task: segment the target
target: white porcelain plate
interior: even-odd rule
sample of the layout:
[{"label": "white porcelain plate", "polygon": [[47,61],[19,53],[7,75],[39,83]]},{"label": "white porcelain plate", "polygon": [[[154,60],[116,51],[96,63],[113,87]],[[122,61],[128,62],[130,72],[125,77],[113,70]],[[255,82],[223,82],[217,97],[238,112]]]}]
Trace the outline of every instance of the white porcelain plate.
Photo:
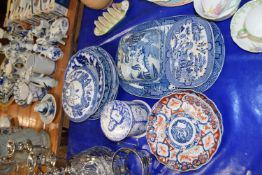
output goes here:
[{"label": "white porcelain plate", "polygon": [[245,20],[247,15],[250,11],[251,10],[257,6],[257,5],[262,4],[262,0],[258,0],[254,1],[250,1],[240,8],[233,17],[231,23],[230,30],[231,28],[231,35],[233,39],[233,40],[238,46],[244,50],[251,52],[257,53],[262,52],[262,42],[257,42],[250,39],[246,37],[247,38],[240,38],[238,37],[238,33],[244,26]]}]

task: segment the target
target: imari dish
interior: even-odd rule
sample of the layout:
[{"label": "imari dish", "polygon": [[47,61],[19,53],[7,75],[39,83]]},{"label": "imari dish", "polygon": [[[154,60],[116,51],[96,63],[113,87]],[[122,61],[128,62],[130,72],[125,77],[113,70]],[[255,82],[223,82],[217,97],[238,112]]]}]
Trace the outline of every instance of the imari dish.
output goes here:
[{"label": "imari dish", "polygon": [[225,49],[223,37],[218,27],[214,24],[192,16],[177,16],[153,21],[142,24],[135,27],[120,40],[117,57],[118,61],[117,65],[119,74],[121,87],[130,94],[147,98],[159,99],[164,96],[178,89],[193,89],[201,92],[205,91],[211,87],[217,79],[222,69],[225,56]]},{"label": "imari dish", "polygon": [[237,10],[241,1],[242,0],[211,0],[213,1],[207,0],[194,0],[194,7],[197,13],[202,17],[210,20],[217,21],[221,21],[226,19],[232,16]]},{"label": "imari dish", "polygon": [[105,51],[101,48],[92,46],[79,51],[76,55],[73,56],[69,63],[65,73],[65,81],[63,91],[63,107],[70,120],[76,122],[81,122],[89,118],[92,119],[98,119],[100,115],[101,108],[109,101],[114,100],[116,97],[118,85],[118,78],[116,73],[115,66],[110,55]]},{"label": "imari dish", "polygon": [[183,172],[197,169],[208,163],[212,158],[218,149],[221,142],[223,131],[223,127],[221,115],[213,102],[203,95],[199,93],[190,90],[188,91],[179,91],[164,97],[154,105],[151,115],[149,117],[147,125],[147,140],[151,151],[161,163],[171,169]]},{"label": "imari dish", "polygon": [[[235,43],[242,49],[251,52],[257,53],[262,52],[262,39],[259,37],[254,36],[250,33],[246,32],[245,36],[240,35],[241,31],[247,27],[256,30],[261,34],[260,30],[262,25],[261,26],[260,20],[261,16],[259,12],[261,12],[261,10],[257,11],[257,15],[256,19],[254,15],[250,16],[250,13],[254,11],[256,7],[262,6],[262,0],[253,0],[255,1],[250,1],[248,2],[238,10],[232,19],[230,29],[231,27],[231,35]],[[250,26],[246,26],[249,22],[249,20],[255,20]]]},{"label": "imari dish", "polygon": [[155,3],[161,6],[173,7],[176,6],[181,6],[192,2],[194,0],[146,0],[154,3]]}]

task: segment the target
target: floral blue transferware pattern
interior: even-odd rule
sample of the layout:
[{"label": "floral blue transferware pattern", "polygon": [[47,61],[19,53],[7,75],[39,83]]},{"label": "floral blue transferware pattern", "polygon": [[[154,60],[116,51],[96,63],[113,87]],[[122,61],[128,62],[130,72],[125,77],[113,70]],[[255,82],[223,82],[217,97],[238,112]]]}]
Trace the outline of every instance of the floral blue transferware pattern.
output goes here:
[{"label": "floral blue transferware pattern", "polygon": [[[145,23],[137,26],[129,33],[125,36],[130,36],[133,32],[138,34],[142,32],[147,30],[158,29],[162,31],[165,37],[166,36],[170,35],[170,42],[173,30],[169,30],[174,26],[181,21],[188,21],[197,24],[199,24],[192,28],[192,34],[197,28],[205,26],[206,30],[206,37],[209,38],[205,44],[205,48],[207,53],[205,59],[201,59],[202,61],[198,59],[192,59],[196,66],[202,65],[202,69],[197,69],[189,63],[190,68],[195,69],[194,73],[191,72],[192,77],[196,79],[193,82],[193,78],[188,80],[186,78],[185,74],[183,75],[184,79],[179,80],[187,80],[186,82],[192,82],[186,84],[176,81],[173,83],[168,79],[175,79],[169,67],[171,61],[173,64],[176,60],[171,55],[172,52],[168,51],[168,49],[173,49],[169,42],[166,42],[166,47],[160,47],[160,68],[159,79],[155,80],[156,81],[151,80],[150,83],[141,80],[139,81],[131,82],[131,81],[121,77],[121,72],[120,75],[120,84],[123,89],[129,93],[138,96],[148,98],[158,99],[178,89],[183,88],[188,88],[193,89],[197,91],[203,92],[210,88],[214,84],[218,77],[222,69],[224,61],[225,55],[225,51],[224,40],[222,35],[218,27],[213,23],[209,23],[196,17],[188,16],[176,16]],[[190,53],[186,60],[179,63],[180,65],[176,65],[177,70],[182,70],[183,66],[187,66],[190,61]],[[121,61],[123,58],[121,54],[118,54],[118,70],[119,68],[119,64],[122,64]],[[122,44],[120,40],[120,44],[119,48],[124,47],[126,43]],[[201,49],[201,47],[195,47],[191,50]],[[183,69],[184,72],[188,71],[187,69]],[[163,39],[163,41],[168,41],[167,39]],[[199,75],[196,77],[192,75]],[[183,59],[179,56],[180,60]],[[146,59],[150,59],[147,56]]]}]

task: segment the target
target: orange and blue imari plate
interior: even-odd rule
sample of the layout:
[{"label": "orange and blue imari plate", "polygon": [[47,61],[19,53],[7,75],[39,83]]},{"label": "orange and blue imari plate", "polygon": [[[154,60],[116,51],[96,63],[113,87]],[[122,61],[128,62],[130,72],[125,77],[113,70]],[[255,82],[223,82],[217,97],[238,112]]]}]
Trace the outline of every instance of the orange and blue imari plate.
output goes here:
[{"label": "orange and blue imari plate", "polygon": [[162,99],[155,104],[149,117],[147,125],[147,141],[151,151],[160,162],[168,167],[168,168],[182,172],[196,170],[209,162],[217,151],[221,142],[223,131],[222,117],[215,104],[204,95],[190,90],[185,91],[178,91],[162,98]]}]

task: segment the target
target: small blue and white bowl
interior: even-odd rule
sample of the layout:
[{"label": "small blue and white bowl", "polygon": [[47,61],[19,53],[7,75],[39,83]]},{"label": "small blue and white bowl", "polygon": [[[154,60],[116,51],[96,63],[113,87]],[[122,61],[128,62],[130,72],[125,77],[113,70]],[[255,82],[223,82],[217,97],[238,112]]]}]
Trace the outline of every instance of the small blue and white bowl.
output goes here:
[{"label": "small blue and white bowl", "polygon": [[105,135],[109,140],[117,142],[122,140],[126,138],[127,137],[132,137],[139,138],[145,136],[146,128],[146,124],[148,116],[150,115],[151,109],[149,105],[143,101],[139,100],[129,101],[131,102],[114,100],[115,101],[109,102],[111,103],[106,104],[101,113],[101,117],[100,122],[102,130]]}]

